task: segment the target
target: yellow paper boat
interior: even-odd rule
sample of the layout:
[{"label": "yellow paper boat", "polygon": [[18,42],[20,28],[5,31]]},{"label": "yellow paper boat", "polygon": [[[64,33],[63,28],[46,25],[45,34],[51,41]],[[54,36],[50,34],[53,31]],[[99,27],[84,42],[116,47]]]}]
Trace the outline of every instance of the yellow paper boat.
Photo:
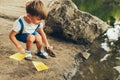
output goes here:
[{"label": "yellow paper boat", "polygon": [[16,53],[8,57],[19,61],[20,61],[24,59],[27,54],[28,53],[21,53],[23,54],[19,53]]},{"label": "yellow paper boat", "polygon": [[37,61],[32,61],[33,64],[37,70],[38,71],[40,71],[48,69],[48,65],[47,67],[43,62]]}]

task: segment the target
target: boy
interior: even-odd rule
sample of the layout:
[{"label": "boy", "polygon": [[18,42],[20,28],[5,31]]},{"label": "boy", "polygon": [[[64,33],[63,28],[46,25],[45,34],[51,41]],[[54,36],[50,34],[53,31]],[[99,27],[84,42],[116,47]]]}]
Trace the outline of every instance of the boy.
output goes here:
[{"label": "boy", "polygon": [[[13,28],[10,33],[9,35],[10,39],[14,44],[17,48],[20,53],[30,53],[26,56],[26,60],[27,59],[31,60],[32,58],[31,50],[33,43],[37,43],[36,44],[38,51],[36,55],[46,59],[47,57],[48,59],[48,54],[42,50],[42,39],[45,44],[48,50],[49,48],[50,50],[51,46],[49,44],[45,34],[43,30],[43,29],[42,25],[43,27],[42,20],[43,20],[47,17],[47,13],[45,8],[43,4],[40,0],[33,0],[26,3],[26,15],[24,15],[18,18],[14,23]],[[26,50],[22,47],[18,41],[20,41],[26,43]]]}]

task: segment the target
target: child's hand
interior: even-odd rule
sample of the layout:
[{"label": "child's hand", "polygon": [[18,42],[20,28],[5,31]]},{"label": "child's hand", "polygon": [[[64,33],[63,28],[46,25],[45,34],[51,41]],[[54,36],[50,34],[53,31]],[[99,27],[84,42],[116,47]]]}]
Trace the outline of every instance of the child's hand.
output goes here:
[{"label": "child's hand", "polygon": [[47,46],[46,45],[45,50],[49,55],[50,56],[52,57],[56,57],[55,52],[53,50],[53,46]]},{"label": "child's hand", "polygon": [[25,53],[25,49],[20,45],[18,46],[17,47],[18,51],[21,53]]},{"label": "child's hand", "polygon": [[53,46],[49,46],[51,45],[45,47],[48,49],[53,49]]}]

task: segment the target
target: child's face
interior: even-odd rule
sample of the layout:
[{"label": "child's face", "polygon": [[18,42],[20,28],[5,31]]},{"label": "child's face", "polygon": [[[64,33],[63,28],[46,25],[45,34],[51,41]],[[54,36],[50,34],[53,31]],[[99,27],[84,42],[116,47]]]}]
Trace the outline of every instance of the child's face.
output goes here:
[{"label": "child's face", "polygon": [[30,15],[28,16],[30,21],[30,22],[34,24],[38,24],[41,23],[42,19],[41,21],[40,17],[36,16],[32,16]]}]

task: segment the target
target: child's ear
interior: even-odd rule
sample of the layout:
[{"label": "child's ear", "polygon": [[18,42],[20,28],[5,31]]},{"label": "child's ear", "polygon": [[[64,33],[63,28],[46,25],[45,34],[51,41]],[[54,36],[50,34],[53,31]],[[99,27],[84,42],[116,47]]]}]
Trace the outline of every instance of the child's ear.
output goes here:
[{"label": "child's ear", "polygon": [[28,17],[32,17],[31,16],[28,12],[26,16]]}]

